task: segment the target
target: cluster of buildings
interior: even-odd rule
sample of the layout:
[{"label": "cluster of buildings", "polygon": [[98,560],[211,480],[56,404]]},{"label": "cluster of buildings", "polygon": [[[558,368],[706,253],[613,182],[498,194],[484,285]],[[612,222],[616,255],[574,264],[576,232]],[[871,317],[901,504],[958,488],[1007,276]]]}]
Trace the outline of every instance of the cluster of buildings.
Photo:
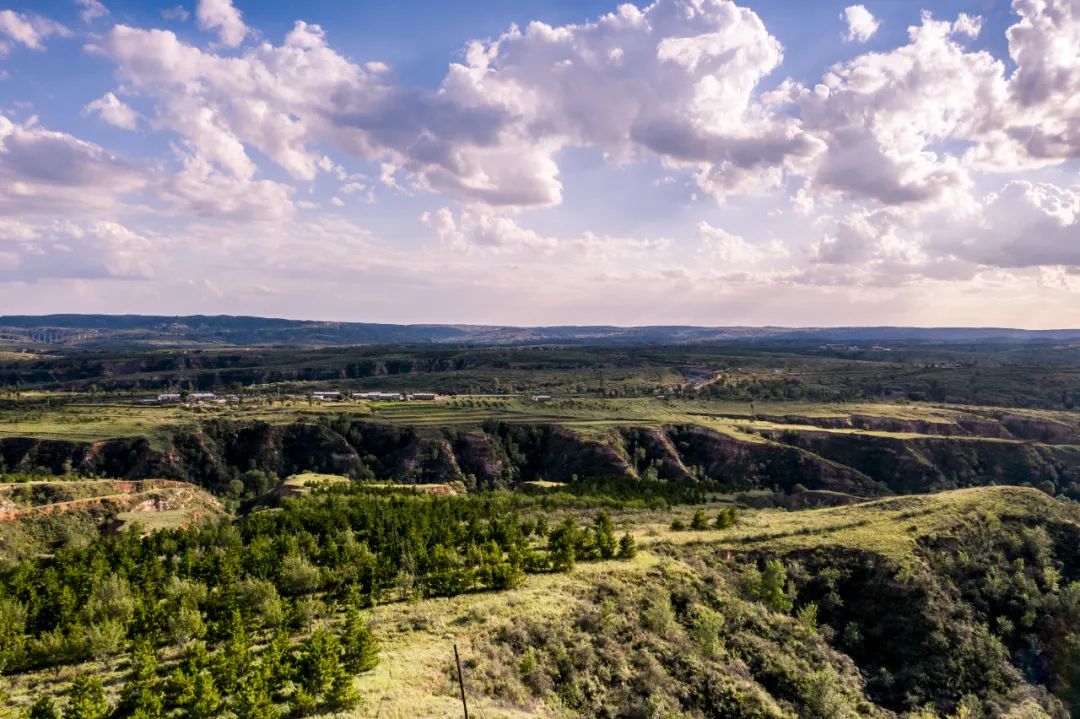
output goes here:
[{"label": "cluster of buildings", "polygon": [[[356,400],[379,401],[433,401],[438,398],[438,394],[426,392],[417,392],[406,394],[398,392],[391,392],[369,391],[369,392],[350,393],[349,398]],[[312,399],[319,401],[340,401],[346,398],[344,393],[337,391],[316,391],[311,394]]]},{"label": "cluster of buildings", "polygon": [[173,393],[160,393],[156,397],[146,398],[139,401],[144,404],[155,404],[159,405],[182,404],[194,405],[205,404],[226,404],[239,403],[240,399],[238,395],[219,395],[209,392]]}]

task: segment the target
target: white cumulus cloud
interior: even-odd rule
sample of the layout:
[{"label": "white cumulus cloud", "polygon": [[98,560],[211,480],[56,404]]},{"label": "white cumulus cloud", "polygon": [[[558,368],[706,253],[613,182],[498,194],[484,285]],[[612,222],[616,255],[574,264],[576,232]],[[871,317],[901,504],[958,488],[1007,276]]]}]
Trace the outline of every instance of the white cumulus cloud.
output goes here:
[{"label": "white cumulus cloud", "polygon": [[866,7],[860,4],[846,7],[842,14],[842,18],[847,23],[847,33],[845,37],[847,41],[867,42],[879,29],[880,23]]},{"label": "white cumulus cloud", "polygon": [[241,44],[249,30],[243,21],[241,12],[233,6],[232,0],[198,0],[196,8],[196,18],[199,28],[216,32],[221,43],[227,47],[235,47]]},{"label": "white cumulus cloud", "polygon": [[134,130],[138,123],[138,114],[129,106],[122,101],[113,92],[109,92],[84,107],[84,113],[97,113],[105,123],[124,129]]}]

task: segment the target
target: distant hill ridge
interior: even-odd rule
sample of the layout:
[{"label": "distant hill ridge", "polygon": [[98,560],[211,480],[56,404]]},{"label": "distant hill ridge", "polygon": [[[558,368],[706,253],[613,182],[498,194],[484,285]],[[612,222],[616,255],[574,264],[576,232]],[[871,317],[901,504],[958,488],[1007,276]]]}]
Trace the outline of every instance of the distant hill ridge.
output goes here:
[{"label": "distant hill ridge", "polygon": [[247,345],[464,344],[488,345],[558,343],[600,344],[681,344],[742,341],[899,342],[955,343],[989,341],[995,342],[1080,341],[1080,329],[1029,330],[991,327],[860,327],[634,326],[559,326],[521,327],[498,325],[443,324],[399,324],[302,320],[240,316],[171,316],[58,314],[37,316],[25,315],[0,316],[0,342],[15,344],[107,344],[117,342],[149,342]]}]

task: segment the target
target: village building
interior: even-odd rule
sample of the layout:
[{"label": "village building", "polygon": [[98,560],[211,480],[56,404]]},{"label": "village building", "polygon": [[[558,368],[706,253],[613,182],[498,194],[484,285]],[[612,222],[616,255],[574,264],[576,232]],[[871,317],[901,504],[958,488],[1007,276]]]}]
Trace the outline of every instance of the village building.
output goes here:
[{"label": "village building", "polygon": [[371,391],[373,392],[355,393],[351,396],[355,399],[359,399],[371,401],[402,401],[405,397],[400,393]]}]

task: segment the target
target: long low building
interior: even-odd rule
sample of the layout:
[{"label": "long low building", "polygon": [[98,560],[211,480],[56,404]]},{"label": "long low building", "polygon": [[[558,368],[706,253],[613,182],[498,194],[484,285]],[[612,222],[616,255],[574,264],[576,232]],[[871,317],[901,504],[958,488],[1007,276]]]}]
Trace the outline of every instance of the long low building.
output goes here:
[{"label": "long low building", "polygon": [[389,392],[365,392],[363,393],[356,393],[352,394],[352,398],[357,399],[361,399],[371,401],[401,401],[405,399],[403,393]]}]

